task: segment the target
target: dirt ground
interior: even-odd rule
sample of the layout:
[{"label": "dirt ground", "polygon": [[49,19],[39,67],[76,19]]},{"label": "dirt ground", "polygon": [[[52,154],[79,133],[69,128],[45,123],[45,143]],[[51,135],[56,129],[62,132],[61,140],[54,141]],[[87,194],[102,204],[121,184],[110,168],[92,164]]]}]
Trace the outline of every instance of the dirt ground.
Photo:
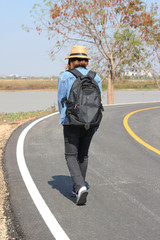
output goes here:
[{"label": "dirt ground", "polygon": [[15,129],[23,123],[27,121],[25,120],[26,121],[16,122],[17,123],[4,124],[0,125],[0,240],[21,240],[22,238],[17,236],[19,235],[16,233],[16,229],[13,222],[13,217],[11,217],[11,212],[9,201],[9,193],[7,187],[4,171],[4,163],[5,159],[3,158],[4,154],[4,151],[7,141]]}]

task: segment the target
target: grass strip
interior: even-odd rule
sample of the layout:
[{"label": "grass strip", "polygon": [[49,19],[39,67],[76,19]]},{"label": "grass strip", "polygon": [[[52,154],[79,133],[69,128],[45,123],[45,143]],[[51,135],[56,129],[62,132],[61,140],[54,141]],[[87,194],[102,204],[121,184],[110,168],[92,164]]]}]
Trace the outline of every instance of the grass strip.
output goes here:
[{"label": "grass strip", "polygon": [[52,113],[55,112],[55,106],[50,107],[49,109],[37,111],[24,112],[8,113],[0,113],[0,124],[9,123],[14,123],[20,121],[27,120],[35,118],[43,117],[44,116]]}]

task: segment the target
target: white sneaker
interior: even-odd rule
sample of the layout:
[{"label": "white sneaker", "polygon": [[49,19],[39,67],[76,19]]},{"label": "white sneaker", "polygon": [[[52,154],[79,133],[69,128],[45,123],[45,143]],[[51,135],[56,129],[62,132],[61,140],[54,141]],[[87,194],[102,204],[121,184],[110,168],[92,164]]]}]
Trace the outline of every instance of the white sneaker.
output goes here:
[{"label": "white sneaker", "polygon": [[78,192],[77,199],[77,203],[75,204],[80,205],[84,205],[86,203],[87,199],[88,192],[86,187],[84,186],[80,188]]}]

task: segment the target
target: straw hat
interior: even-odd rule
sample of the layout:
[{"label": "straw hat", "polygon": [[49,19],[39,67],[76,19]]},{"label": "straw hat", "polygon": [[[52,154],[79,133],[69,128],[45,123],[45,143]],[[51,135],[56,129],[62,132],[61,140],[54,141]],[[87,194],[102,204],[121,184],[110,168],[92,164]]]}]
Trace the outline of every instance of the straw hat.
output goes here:
[{"label": "straw hat", "polygon": [[70,51],[70,56],[68,56],[64,59],[77,58],[81,58],[90,60],[91,58],[87,56],[87,51],[85,46],[72,46],[71,53]]}]

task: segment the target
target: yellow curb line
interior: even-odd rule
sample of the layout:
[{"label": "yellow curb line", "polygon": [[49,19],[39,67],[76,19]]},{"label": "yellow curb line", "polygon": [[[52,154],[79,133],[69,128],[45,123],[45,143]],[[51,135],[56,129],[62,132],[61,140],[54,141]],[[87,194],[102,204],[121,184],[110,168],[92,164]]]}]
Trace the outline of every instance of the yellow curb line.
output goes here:
[{"label": "yellow curb line", "polygon": [[134,133],[131,129],[128,124],[128,120],[130,116],[138,112],[152,109],[160,108],[160,106],[156,107],[154,107],[143,109],[137,110],[132,112],[125,116],[125,118],[123,120],[123,124],[128,133],[137,141],[141,144],[143,145],[152,151],[160,155],[160,150],[157,149],[153,147],[147,143],[145,142]]}]

